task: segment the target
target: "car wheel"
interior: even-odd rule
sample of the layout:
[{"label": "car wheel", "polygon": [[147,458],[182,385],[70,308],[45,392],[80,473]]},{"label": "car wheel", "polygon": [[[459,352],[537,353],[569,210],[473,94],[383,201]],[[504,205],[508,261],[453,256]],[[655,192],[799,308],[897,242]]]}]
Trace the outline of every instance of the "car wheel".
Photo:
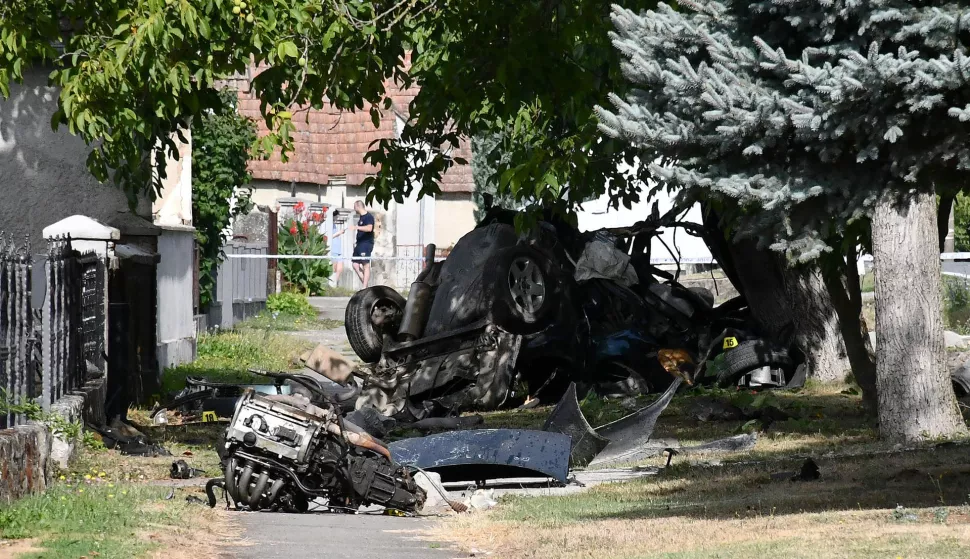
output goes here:
[{"label": "car wheel", "polygon": [[383,345],[383,335],[385,331],[390,332],[400,323],[406,303],[405,299],[395,290],[386,286],[374,286],[358,291],[350,300],[345,312],[345,329],[351,346],[360,359],[368,364],[380,361]]},{"label": "car wheel", "polygon": [[750,340],[742,343],[724,353],[724,366],[718,377],[718,386],[727,387],[737,384],[738,380],[746,373],[760,367],[769,366],[780,368],[788,368],[794,363],[786,350],[775,348],[763,340]]},{"label": "car wheel", "polygon": [[536,332],[546,327],[552,310],[558,305],[559,282],[552,270],[548,258],[532,248],[519,246],[504,250],[493,256],[486,269],[489,276],[484,285],[493,290],[494,297],[490,317],[494,323],[510,332],[524,334]]}]

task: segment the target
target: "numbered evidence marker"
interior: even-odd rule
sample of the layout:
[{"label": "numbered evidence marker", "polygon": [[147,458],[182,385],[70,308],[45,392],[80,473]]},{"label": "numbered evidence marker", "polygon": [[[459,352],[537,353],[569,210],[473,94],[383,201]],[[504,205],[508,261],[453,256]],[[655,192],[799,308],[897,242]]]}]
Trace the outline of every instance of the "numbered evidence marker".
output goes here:
[{"label": "numbered evidence marker", "polygon": [[217,417],[214,411],[204,411],[202,415],[202,422],[213,422],[217,421]]},{"label": "numbered evidence marker", "polygon": [[738,346],[738,341],[736,337],[725,337],[723,343],[723,349],[725,350],[734,348]]}]

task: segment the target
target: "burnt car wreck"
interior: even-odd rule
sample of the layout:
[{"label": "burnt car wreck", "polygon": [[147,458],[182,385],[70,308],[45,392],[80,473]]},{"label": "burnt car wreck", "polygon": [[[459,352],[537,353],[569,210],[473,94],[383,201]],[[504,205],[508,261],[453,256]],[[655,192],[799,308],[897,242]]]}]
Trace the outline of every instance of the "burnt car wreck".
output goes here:
[{"label": "burnt car wreck", "polygon": [[[514,226],[515,212],[491,211],[476,229],[461,238],[444,261],[428,261],[406,298],[387,286],[370,287],[355,294],[347,307],[345,325],[350,344],[366,366],[357,371],[364,378],[356,408],[370,407],[403,424],[431,417],[445,417],[472,410],[492,410],[538,400],[549,405],[558,401],[572,381],[584,393],[637,395],[663,392],[678,376],[688,383],[715,382],[724,386],[746,382],[764,387],[784,386],[798,364],[786,348],[771,347],[754,329],[743,300],[735,299],[715,307],[713,294],[702,288],[685,288],[675,276],[650,264],[650,244],[663,227],[676,226],[692,231],[690,224],[676,223],[674,213],[651,218],[632,227],[582,233],[565,222],[548,219],[520,236]],[[710,376],[704,365],[729,348],[718,374]]]},{"label": "burnt car wreck", "polygon": [[[419,513],[430,492],[445,495],[441,482],[474,482],[481,486],[486,479],[538,478],[564,484],[570,468],[635,460],[658,450],[650,439],[657,418],[682,386],[703,383],[771,388],[787,385],[800,362],[785,348],[773,347],[753,326],[743,299],[717,304],[709,290],[684,287],[675,275],[651,265],[651,243],[664,227],[693,227],[676,221],[674,214],[656,215],[632,227],[583,233],[567,223],[549,218],[522,235],[514,227],[516,212],[492,210],[477,228],[460,239],[446,259],[436,263],[429,257],[406,298],[387,285],[357,291],[346,308],[345,325],[349,343],[365,365],[336,371],[312,366],[309,356],[302,357],[303,373],[252,372],[270,376],[273,384],[238,386],[191,379],[170,406],[196,412],[235,404],[220,453],[224,475],[207,486],[210,507],[217,503],[213,487],[223,487],[227,503],[244,510],[306,512],[313,503],[335,512],[351,512],[372,504],[407,513]],[[582,415],[577,398],[591,392],[606,396],[661,395],[651,405],[594,430]],[[558,402],[542,430],[482,429],[482,418],[462,413]],[[380,438],[399,426],[418,431],[451,431],[385,444]],[[754,444],[747,439],[723,443],[736,446]],[[691,449],[667,449],[671,455]]]}]

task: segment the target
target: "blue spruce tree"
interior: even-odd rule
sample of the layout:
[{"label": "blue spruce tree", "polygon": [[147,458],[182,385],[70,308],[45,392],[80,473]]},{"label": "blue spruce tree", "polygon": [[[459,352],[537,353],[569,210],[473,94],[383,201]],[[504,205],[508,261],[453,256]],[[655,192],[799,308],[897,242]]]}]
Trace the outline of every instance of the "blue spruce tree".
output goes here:
[{"label": "blue spruce tree", "polygon": [[877,392],[881,433],[891,440],[909,441],[966,433],[945,369],[935,193],[959,190],[970,178],[970,149],[965,140],[970,129],[970,62],[965,53],[970,40],[970,14],[957,3],[838,0],[779,0],[706,2],[684,0],[677,10],[666,4],[640,14],[616,7],[614,43],[625,58],[624,74],[638,89],[622,98],[612,97],[613,108],[598,110],[604,132],[663,156],[668,163],[651,168],[666,186],[685,198],[714,201],[736,238],[751,238],[783,254],[793,263],[821,261],[823,269],[849,271],[845,284],[826,273],[833,300],[857,300],[858,282],[851,277],[856,246],[871,247],[876,267]]}]

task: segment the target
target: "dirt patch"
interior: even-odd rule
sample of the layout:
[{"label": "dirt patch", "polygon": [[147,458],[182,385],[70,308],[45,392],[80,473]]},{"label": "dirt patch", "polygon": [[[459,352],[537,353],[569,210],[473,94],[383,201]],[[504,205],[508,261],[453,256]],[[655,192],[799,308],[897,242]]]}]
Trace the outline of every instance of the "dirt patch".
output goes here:
[{"label": "dirt patch", "polygon": [[209,557],[219,559],[229,559],[235,555],[228,549],[235,546],[239,529],[234,530],[228,512],[220,509],[208,509],[196,504],[199,510],[187,512],[184,523],[173,526],[153,526],[151,530],[140,533],[141,538],[158,546],[149,556],[153,559],[196,559],[200,557]]},{"label": "dirt patch", "polygon": [[13,559],[21,555],[31,553],[37,553],[43,550],[38,545],[39,542],[35,539],[26,539],[24,540],[0,540],[0,559]]}]

